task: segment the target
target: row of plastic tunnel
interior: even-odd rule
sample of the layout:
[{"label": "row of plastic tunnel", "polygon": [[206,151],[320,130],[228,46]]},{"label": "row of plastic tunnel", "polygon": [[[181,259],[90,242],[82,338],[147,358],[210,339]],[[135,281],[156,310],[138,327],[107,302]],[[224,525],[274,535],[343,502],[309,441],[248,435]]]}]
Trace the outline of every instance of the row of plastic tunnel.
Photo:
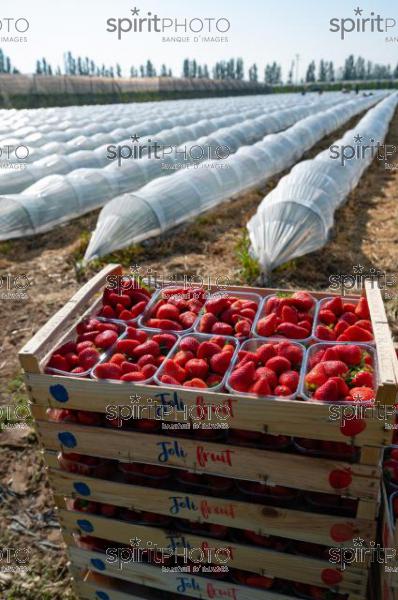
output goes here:
[{"label": "row of plastic tunnel", "polygon": [[[263,185],[270,177],[296,165],[261,202],[256,213],[247,224],[253,256],[258,259],[262,271],[266,272],[291,259],[311,252],[326,244],[333,226],[335,210],[343,203],[375,156],[375,150],[383,143],[398,102],[398,94],[381,91],[360,96],[332,92],[323,94],[257,96],[173,101],[125,105],[0,111],[0,146],[29,148],[23,169],[0,169],[0,240],[39,234],[95,209],[103,206],[85,255],[87,261],[160,234],[245,191]],[[313,159],[299,162],[306,151],[363,112],[365,116],[341,138]]]}]

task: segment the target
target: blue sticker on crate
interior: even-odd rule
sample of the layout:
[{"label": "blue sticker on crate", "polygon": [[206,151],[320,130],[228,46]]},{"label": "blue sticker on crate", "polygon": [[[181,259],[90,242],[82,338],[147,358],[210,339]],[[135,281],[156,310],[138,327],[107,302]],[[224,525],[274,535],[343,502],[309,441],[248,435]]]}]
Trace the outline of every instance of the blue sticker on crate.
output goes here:
[{"label": "blue sticker on crate", "polygon": [[77,493],[83,496],[89,496],[91,495],[91,491],[88,485],[82,482],[76,482],[72,485]]},{"label": "blue sticker on crate", "polygon": [[49,389],[50,393],[56,401],[61,402],[59,403],[64,403],[68,402],[69,398],[69,395],[67,389],[62,385],[58,384],[56,385],[52,385]]},{"label": "blue sticker on crate", "polygon": [[103,560],[96,558],[92,558],[94,559],[90,559],[90,563],[91,563],[93,567],[100,571],[104,571],[107,569]]},{"label": "blue sticker on crate", "polygon": [[77,441],[75,437],[72,433],[68,432],[61,432],[57,435],[59,440],[62,445],[68,448],[72,448],[76,447],[77,443]]},{"label": "blue sticker on crate", "polygon": [[90,521],[85,519],[78,519],[77,522],[78,527],[83,531],[87,533],[91,533],[94,531],[94,527]]},{"label": "blue sticker on crate", "polygon": [[96,591],[96,595],[99,600],[111,600],[109,594],[105,593],[107,592],[100,591]]}]

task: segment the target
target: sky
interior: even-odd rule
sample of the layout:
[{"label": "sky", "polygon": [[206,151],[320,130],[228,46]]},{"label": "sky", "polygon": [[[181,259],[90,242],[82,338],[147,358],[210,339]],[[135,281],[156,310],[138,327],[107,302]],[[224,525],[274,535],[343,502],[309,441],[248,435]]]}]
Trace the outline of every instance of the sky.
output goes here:
[{"label": "sky", "polygon": [[[246,68],[255,61],[259,65],[261,80],[265,63],[275,61],[281,64],[285,79],[294,57],[299,54],[299,78],[304,77],[309,60],[333,60],[337,68],[350,53],[360,54],[371,61],[396,65],[398,61],[398,5],[389,0],[359,0],[352,3],[345,0],[277,0],[248,0],[241,2],[234,0],[203,0],[196,2],[188,0],[113,0],[6,0],[1,3],[0,15],[0,46],[20,72],[34,72],[36,59],[44,56],[54,66],[63,64],[63,53],[69,49],[74,55],[89,56],[98,64],[121,64],[124,75],[128,75],[132,64],[137,66],[149,59],[158,67],[164,62],[173,69],[173,74],[180,75],[183,58],[187,57],[212,66],[216,61],[241,56],[244,60]],[[148,11],[160,18],[184,20],[196,19],[195,28],[207,18],[219,19],[221,30],[227,27],[227,19],[230,24],[227,33],[217,34],[228,38],[224,41],[202,41],[201,36],[197,42],[192,32],[178,34],[190,40],[179,42],[162,41],[163,37],[172,35],[153,32],[124,33],[119,41],[116,33],[106,31],[108,18],[133,19],[132,12],[136,8],[140,17],[146,16]],[[340,39],[340,32],[330,32],[330,19],[344,19],[355,18],[354,11],[357,7],[362,10],[362,18],[369,17],[371,11],[385,19],[396,18],[397,24],[386,33],[368,31],[347,33],[344,40]],[[28,19],[30,29],[21,36],[27,36],[27,42],[6,41],[5,36],[16,35],[14,31],[7,32],[8,22],[4,19]],[[395,37],[395,41],[386,41],[386,36]],[[19,28],[24,29],[24,21],[19,21]]]}]

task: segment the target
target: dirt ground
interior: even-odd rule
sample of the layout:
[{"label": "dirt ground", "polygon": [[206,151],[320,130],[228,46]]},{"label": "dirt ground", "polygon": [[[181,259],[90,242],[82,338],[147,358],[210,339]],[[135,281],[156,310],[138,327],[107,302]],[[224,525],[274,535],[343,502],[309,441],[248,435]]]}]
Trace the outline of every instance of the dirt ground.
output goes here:
[{"label": "dirt ground", "polygon": [[[68,577],[65,554],[39,449],[32,428],[4,429],[0,435],[0,547],[30,548],[28,570],[17,575],[0,570],[0,596],[9,600],[74,600]],[[0,338],[1,406],[23,403],[25,398],[16,352],[38,329],[101,265],[96,264],[83,271],[78,263],[96,220],[96,214],[91,214],[46,234],[30,239],[0,244],[0,266],[4,290],[16,275],[26,275],[30,282],[26,300],[0,299]],[[398,248],[398,170],[386,170],[382,161],[375,160],[345,204],[336,214],[336,223],[331,240],[322,250],[296,260],[273,273],[269,285],[277,287],[328,289],[330,275],[340,273],[352,274],[354,265],[373,267],[394,275],[397,270]],[[227,275],[232,283],[242,283],[251,279],[238,256],[237,247],[242,240],[245,225],[265,194],[275,186],[280,178],[275,178],[262,189],[245,194],[201,216],[194,221],[159,239],[108,257],[104,262],[122,261],[125,267],[138,263],[144,275],[149,267],[158,272],[179,276],[196,273],[205,276]],[[394,332],[397,336],[398,300],[394,299],[386,303]],[[339,137],[340,132],[336,132],[307,153],[306,158],[312,157]],[[398,145],[398,111],[391,125],[386,143]],[[397,154],[390,162],[398,162]],[[392,291],[398,297],[398,287]],[[358,117],[348,125],[353,126]]]}]

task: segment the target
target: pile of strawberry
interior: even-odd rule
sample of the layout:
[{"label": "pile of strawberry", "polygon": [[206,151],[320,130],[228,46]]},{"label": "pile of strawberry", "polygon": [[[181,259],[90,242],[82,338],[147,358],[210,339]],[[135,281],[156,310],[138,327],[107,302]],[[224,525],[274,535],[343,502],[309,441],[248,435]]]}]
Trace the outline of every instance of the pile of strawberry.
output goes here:
[{"label": "pile of strawberry", "polygon": [[103,306],[99,314],[102,317],[110,319],[119,319],[125,321],[133,320],[142,314],[151,297],[150,292],[144,287],[140,285],[133,279],[128,280],[124,278],[117,284],[116,289],[110,286],[104,289],[102,300]]},{"label": "pile of strawberry", "polygon": [[248,296],[234,296],[226,295],[211,298],[207,301],[204,307],[204,313],[196,327],[197,331],[204,333],[210,333],[218,335],[228,335],[241,339],[249,337],[253,323],[257,313],[260,299],[256,300],[254,295]]},{"label": "pile of strawberry", "polygon": [[375,397],[373,360],[372,355],[363,347],[353,344],[331,345],[327,346],[319,344],[320,348],[315,349],[308,363],[309,372],[305,376],[307,395],[311,395],[313,399],[331,402],[338,401],[346,401],[352,403],[356,401],[373,402]]},{"label": "pile of strawberry", "polygon": [[343,297],[336,297],[322,303],[318,315],[315,335],[318,339],[330,341],[335,341],[372,342],[373,338],[372,327],[368,305],[366,298],[361,298],[357,304],[349,302],[345,302]]},{"label": "pile of strawberry", "polygon": [[150,379],[155,373],[164,360],[169,351],[176,341],[177,337],[173,334],[169,333],[153,334],[147,331],[133,327],[128,327],[126,331],[126,336],[118,340],[115,346],[112,356],[108,356],[106,361],[98,364],[93,374],[99,379],[113,379],[131,382],[138,382]]},{"label": "pile of strawberry", "polygon": [[159,381],[163,384],[197,388],[210,388],[221,384],[230,365],[235,349],[235,345],[232,339],[227,339],[222,336],[211,337],[198,334],[184,336],[180,341],[174,355],[165,360],[159,373]]},{"label": "pile of strawberry", "polygon": [[254,341],[249,343],[259,345],[255,350],[251,351],[243,349],[238,352],[238,358],[233,370],[228,379],[228,384],[231,389],[238,392],[249,393],[261,396],[290,396],[296,392],[299,382],[299,374],[303,357],[303,348],[296,344],[288,341],[263,343],[259,341]]},{"label": "pile of strawberry", "polygon": [[101,353],[113,346],[121,334],[121,330],[118,325],[101,321],[95,318],[89,318],[82,321],[77,325],[76,329],[78,336],[76,340],[67,342],[54,351],[46,367],[72,373],[77,375],[85,373],[97,364],[100,358]]},{"label": "pile of strawberry", "polygon": [[311,314],[315,305],[315,300],[311,295],[306,292],[297,291],[291,294],[283,292],[269,297],[265,303],[263,310],[264,316],[259,319],[256,328],[257,335],[264,337],[284,337],[290,339],[303,340],[311,336],[313,321],[313,315]]},{"label": "pile of strawberry", "polygon": [[182,288],[163,289],[156,303],[149,310],[149,314],[144,316],[141,324],[145,327],[153,328],[172,331],[183,331],[192,328],[205,301],[205,292],[202,288],[198,289],[190,288],[186,289]]}]

